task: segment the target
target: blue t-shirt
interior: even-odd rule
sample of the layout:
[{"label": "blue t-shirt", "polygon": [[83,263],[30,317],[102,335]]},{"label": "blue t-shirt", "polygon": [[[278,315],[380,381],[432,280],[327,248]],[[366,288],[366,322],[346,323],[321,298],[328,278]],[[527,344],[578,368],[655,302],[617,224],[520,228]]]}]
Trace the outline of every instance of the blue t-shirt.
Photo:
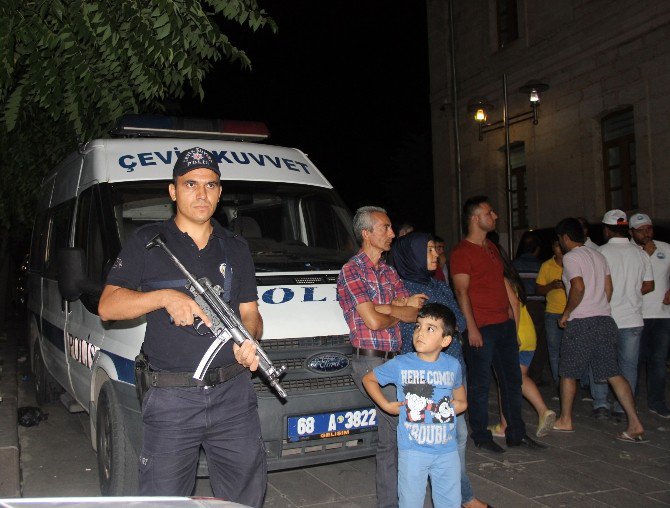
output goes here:
[{"label": "blue t-shirt", "polygon": [[457,450],[456,435],[456,416],[453,409],[452,390],[462,386],[460,364],[454,357],[441,353],[435,362],[428,362],[420,359],[416,353],[407,353],[399,356],[375,368],[374,373],[380,385],[395,384],[397,391],[397,400],[405,403],[400,412],[397,431],[398,449],[419,451],[429,453],[447,453]]}]

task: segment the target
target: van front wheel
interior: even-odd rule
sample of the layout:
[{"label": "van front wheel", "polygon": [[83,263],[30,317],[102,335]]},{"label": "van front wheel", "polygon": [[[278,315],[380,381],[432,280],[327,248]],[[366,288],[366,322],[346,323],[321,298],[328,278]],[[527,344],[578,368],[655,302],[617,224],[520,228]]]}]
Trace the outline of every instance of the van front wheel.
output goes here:
[{"label": "van front wheel", "polygon": [[137,484],[138,468],[138,460],[131,443],[126,433],[126,427],[116,394],[110,382],[105,382],[100,392],[97,407],[96,427],[97,457],[101,495],[107,496],[136,495],[138,490]]},{"label": "van front wheel", "polygon": [[36,402],[41,406],[55,401],[63,391],[48,371],[43,360],[40,348],[40,344],[36,343],[34,348],[33,367],[34,381],[36,392]]}]

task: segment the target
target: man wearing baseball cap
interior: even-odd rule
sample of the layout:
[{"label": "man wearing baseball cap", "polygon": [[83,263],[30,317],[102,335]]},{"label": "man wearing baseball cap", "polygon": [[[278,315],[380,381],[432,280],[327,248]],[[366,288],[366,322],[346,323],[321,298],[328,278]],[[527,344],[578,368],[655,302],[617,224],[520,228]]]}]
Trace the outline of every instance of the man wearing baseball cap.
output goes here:
[{"label": "man wearing baseball cap", "polygon": [[647,397],[648,410],[662,418],[670,419],[670,411],[666,402],[665,391],[667,376],[666,360],[670,350],[670,244],[655,240],[652,221],[647,214],[639,213],[630,216],[629,223],[632,243],[649,257],[655,282],[654,290],[644,295],[642,309],[644,325],[640,346],[640,369],[646,369]]},{"label": "man wearing baseball cap", "polygon": [[193,378],[194,371],[214,339],[212,332],[196,329],[193,325],[197,317],[210,327],[211,322],[186,288],[187,280],[162,249],[146,249],[146,244],[159,233],[174,254],[196,278],[207,277],[213,285],[223,288],[221,297],[230,304],[252,336],[259,338],[262,332],[262,320],[258,310],[254,265],[246,240],[223,228],[213,217],[222,191],[219,167],[213,154],[199,146],[180,152],[173,169],[173,180],[168,187],[169,194],[176,207],[176,215],[166,221],[140,227],[124,245],[108,276],[99,304],[99,315],[104,320],[128,320],[146,316],[147,325],[142,350],[147,358],[152,381],[151,386],[142,396],[143,443],[139,459],[139,489],[141,495],[166,496],[190,496],[194,487],[200,447],[206,451],[212,489],[216,497],[252,506],[262,506],[266,485],[266,463],[255,394],[250,371],[258,368],[255,344],[248,340],[241,346],[228,342],[214,358],[202,382]]},{"label": "man wearing baseball cap", "polygon": [[[618,362],[622,373],[630,385],[632,392],[636,391],[640,342],[643,328],[642,305],[643,295],[654,290],[654,279],[648,257],[630,243],[627,237],[628,229],[628,217],[622,210],[614,209],[606,212],[602,220],[604,235],[607,242],[598,249],[605,258],[610,270],[613,287],[610,303],[612,315],[618,329]],[[591,379],[591,393],[594,399],[593,405],[595,417],[608,417],[609,405],[607,400],[608,388],[607,384],[595,382]],[[611,416],[618,420],[624,418],[624,411],[617,400],[612,407]]]}]

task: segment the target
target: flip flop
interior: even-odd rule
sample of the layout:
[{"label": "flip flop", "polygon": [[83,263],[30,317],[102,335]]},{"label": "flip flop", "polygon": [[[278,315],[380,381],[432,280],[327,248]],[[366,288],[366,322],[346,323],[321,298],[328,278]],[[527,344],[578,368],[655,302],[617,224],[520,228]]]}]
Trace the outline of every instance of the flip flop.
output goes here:
[{"label": "flip flop", "polygon": [[616,436],[616,439],[622,441],[636,444],[640,444],[649,442],[649,439],[647,439],[642,435],[631,436],[625,431]]},{"label": "flip flop", "polygon": [[499,422],[498,424],[490,425],[486,428],[491,432],[493,437],[497,437],[502,438],[500,437],[505,437],[505,433],[501,430],[501,425]]},{"label": "flip flop", "polygon": [[552,426],[551,430],[556,432],[567,433],[573,433],[576,431],[573,429],[563,429]]},{"label": "flip flop", "polygon": [[557,417],[555,412],[548,409],[543,413],[539,419],[538,426],[536,432],[536,437],[542,437],[546,436],[553,427],[555,423]]}]

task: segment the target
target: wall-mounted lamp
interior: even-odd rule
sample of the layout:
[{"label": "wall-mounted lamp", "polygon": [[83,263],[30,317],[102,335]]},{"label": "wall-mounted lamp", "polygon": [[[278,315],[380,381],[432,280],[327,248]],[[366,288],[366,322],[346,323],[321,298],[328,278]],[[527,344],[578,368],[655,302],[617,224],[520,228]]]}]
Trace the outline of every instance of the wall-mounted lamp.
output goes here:
[{"label": "wall-mounted lamp", "polygon": [[494,109],[494,105],[489,102],[486,98],[482,97],[472,98],[468,103],[468,111],[474,114],[474,119],[480,126],[485,124],[488,118],[488,112],[493,109]]},{"label": "wall-mounted lamp", "polygon": [[530,105],[532,109],[533,113],[533,124],[536,125],[538,124],[538,120],[537,109],[539,105],[540,101],[540,94],[545,91],[550,87],[546,84],[534,81],[530,81],[525,85],[519,88],[519,92],[526,94],[529,96]]},{"label": "wall-mounted lamp", "polygon": [[508,243],[508,252],[512,257],[513,249],[512,201],[510,148],[509,125],[530,119],[532,119],[534,125],[538,125],[538,110],[541,93],[549,89],[549,85],[535,81],[529,81],[523,86],[519,88],[519,92],[527,95],[531,106],[531,110],[510,117],[508,110],[507,75],[503,74],[502,79],[503,107],[502,120],[487,124],[488,114],[495,107],[484,97],[475,97],[468,102],[468,111],[474,114],[474,118],[479,126],[479,140],[482,141],[484,133],[504,128],[505,136],[506,176],[507,225]]},{"label": "wall-mounted lamp", "polygon": [[[479,140],[482,141],[484,133],[504,128],[504,119],[491,123],[487,123],[488,117],[491,110],[495,109],[494,105],[488,101],[485,97],[475,97],[468,102],[468,111],[473,114],[474,120],[479,124]],[[527,95],[531,106],[531,111],[527,111],[508,118],[508,125],[520,122],[532,118],[533,124],[538,125],[538,108],[542,92],[548,90],[549,85],[535,81],[529,81],[527,84],[519,88],[519,92]],[[506,86],[504,88],[504,102],[507,102]]]}]

